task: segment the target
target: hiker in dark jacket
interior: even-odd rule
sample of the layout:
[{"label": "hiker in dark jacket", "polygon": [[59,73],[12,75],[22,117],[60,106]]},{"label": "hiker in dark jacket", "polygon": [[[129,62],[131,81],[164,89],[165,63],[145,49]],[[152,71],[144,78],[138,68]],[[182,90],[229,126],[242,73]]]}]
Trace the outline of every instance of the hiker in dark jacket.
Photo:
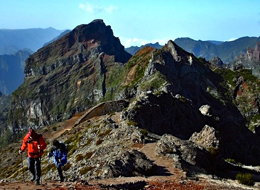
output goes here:
[{"label": "hiker in dark jacket", "polygon": [[28,167],[33,176],[31,180],[32,181],[36,180],[35,184],[36,183],[38,185],[40,184],[41,170],[41,165],[40,160],[41,162],[41,157],[43,154],[43,150],[46,149],[47,145],[44,140],[44,139],[41,134],[37,134],[34,129],[33,130],[30,126],[28,134],[24,137],[21,148],[20,147],[19,154],[22,154],[27,148],[28,150]]},{"label": "hiker in dark jacket", "polygon": [[67,149],[64,143],[59,142],[58,140],[54,140],[53,142],[53,146],[49,154],[49,158],[50,157],[54,156],[54,162],[57,168],[60,179],[60,182],[63,182],[64,180],[63,174],[62,173],[62,169],[61,167],[67,163]]}]

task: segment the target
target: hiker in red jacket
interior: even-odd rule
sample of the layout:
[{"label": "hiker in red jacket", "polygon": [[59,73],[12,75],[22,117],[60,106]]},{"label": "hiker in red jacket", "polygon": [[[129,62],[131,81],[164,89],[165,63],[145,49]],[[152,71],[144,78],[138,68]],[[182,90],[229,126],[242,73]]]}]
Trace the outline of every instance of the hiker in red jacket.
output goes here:
[{"label": "hiker in red jacket", "polygon": [[41,134],[37,134],[30,126],[28,134],[24,137],[22,145],[19,151],[19,155],[20,154],[26,150],[27,147],[28,151],[28,167],[33,176],[31,180],[32,181],[36,180],[35,184],[39,185],[40,184],[41,170],[41,157],[43,154],[43,150],[46,149],[47,145],[44,140],[44,139]]}]

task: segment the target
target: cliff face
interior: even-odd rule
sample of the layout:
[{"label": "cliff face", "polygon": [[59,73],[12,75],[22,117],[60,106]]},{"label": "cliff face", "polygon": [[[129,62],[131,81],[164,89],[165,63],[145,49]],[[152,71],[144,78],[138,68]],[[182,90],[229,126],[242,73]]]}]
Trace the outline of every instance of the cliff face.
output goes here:
[{"label": "cliff face", "polygon": [[236,58],[236,60],[241,62],[250,61],[259,62],[260,60],[260,42],[257,42],[256,46],[254,47],[256,48],[252,48],[248,47],[246,53],[242,54]]},{"label": "cliff face", "polygon": [[234,60],[227,65],[227,67],[229,67],[233,69],[233,70],[237,70],[243,68],[251,70],[253,75],[257,77],[258,78],[260,78],[260,44],[259,40],[255,43],[254,48],[252,48],[248,47],[245,53],[241,53],[237,56],[236,56]]},{"label": "cliff face", "polygon": [[86,109],[94,105],[100,101],[108,98],[115,89],[117,83],[110,85],[107,81],[113,76],[111,70],[120,70],[131,56],[125,51],[118,38],[114,37],[110,26],[106,26],[102,20],[96,20],[88,24],[79,26],[58,40],[40,49],[34,54],[27,59],[25,69],[25,81],[13,95],[9,117],[10,127],[17,129],[25,127],[29,125],[36,126],[40,126],[45,125],[71,117],[75,113]]}]

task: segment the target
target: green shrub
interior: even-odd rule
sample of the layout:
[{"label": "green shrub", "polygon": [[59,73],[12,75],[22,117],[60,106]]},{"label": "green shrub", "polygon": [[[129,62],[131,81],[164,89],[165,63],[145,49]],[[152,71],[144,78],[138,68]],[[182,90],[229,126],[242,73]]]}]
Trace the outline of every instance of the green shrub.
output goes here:
[{"label": "green shrub", "polygon": [[73,165],[70,163],[68,163],[64,165],[63,168],[64,171],[66,171]]},{"label": "green shrub", "polygon": [[157,74],[154,74],[153,78],[149,79],[151,80],[146,81],[140,85],[140,89],[145,90],[157,89],[161,87],[166,81],[165,77],[161,74],[159,73],[155,73]]},{"label": "green shrub", "polygon": [[75,161],[77,162],[83,159],[83,155],[82,154],[78,154],[76,157]]},{"label": "green shrub", "polygon": [[231,158],[227,158],[226,161],[231,163],[236,164],[236,161],[235,160]]},{"label": "green shrub", "polygon": [[139,124],[137,122],[130,120],[127,122],[128,125],[133,126],[137,126]]},{"label": "green shrub", "polygon": [[98,139],[96,142],[96,145],[100,145],[103,141],[102,139]]},{"label": "green shrub", "polygon": [[251,186],[254,185],[254,180],[253,182],[252,175],[249,173],[242,174],[240,173],[236,175],[236,180],[238,180],[238,182],[242,184]]},{"label": "green shrub", "polygon": [[98,135],[98,137],[104,137],[108,135],[111,131],[111,129],[108,129],[102,133],[101,131]]},{"label": "green shrub", "polygon": [[219,149],[215,147],[208,147],[207,149],[209,153],[210,151],[211,155],[217,155],[219,153]]},{"label": "green shrub", "polygon": [[140,131],[142,135],[147,136],[148,132],[148,130],[146,129],[141,129]]},{"label": "green shrub", "polygon": [[92,169],[92,168],[88,166],[86,167],[79,170],[81,171],[79,171],[81,175],[85,174]]},{"label": "green shrub", "polygon": [[52,164],[45,165],[45,167],[43,167],[41,173],[42,171],[43,176],[44,175],[51,171],[55,171],[56,168],[54,163],[50,163]]},{"label": "green shrub", "polygon": [[87,152],[85,155],[85,159],[89,159],[93,154],[95,152]]}]

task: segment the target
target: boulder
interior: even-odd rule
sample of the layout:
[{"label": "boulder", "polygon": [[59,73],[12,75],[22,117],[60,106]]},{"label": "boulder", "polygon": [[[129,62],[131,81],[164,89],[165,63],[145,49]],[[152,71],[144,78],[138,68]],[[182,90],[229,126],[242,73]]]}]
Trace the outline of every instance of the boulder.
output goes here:
[{"label": "boulder", "polygon": [[191,136],[189,140],[199,146],[202,147],[207,150],[211,148],[213,148],[218,149],[219,147],[220,142],[219,138],[219,134],[218,133],[214,128],[207,125],[205,125],[203,129],[199,132],[198,133],[196,132]]},{"label": "boulder", "polygon": [[202,148],[202,149],[197,147],[196,144],[188,140],[182,140],[178,138],[168,134],[164,134],[158,142],[156,148],[156,154],[159,156],[165,156],[179,162],[183,168],[192,168],[193,170],[197,170],[212,173],[215,169],[215,165],[216,165],[214,157],[216,155],[213,155],[209,152]]}]

